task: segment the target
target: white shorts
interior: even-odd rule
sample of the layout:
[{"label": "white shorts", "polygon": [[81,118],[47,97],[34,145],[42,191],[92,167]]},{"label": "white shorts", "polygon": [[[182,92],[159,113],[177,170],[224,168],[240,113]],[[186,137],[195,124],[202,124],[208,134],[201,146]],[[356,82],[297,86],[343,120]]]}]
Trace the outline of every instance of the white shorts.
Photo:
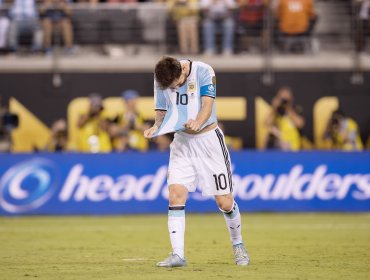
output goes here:
[{"label": "white shorts", "polygon": [[219,127],[204,133],[194,135],[181,132],[176,133],[173,141],[170,147],[170,156],[167,185],[180,184],[186,187],[189,192],[195,192],[197,185],[204,196],[217,195],[223,195],[232,192],[233,187],[230,156],[225,143],[223,133]]}]

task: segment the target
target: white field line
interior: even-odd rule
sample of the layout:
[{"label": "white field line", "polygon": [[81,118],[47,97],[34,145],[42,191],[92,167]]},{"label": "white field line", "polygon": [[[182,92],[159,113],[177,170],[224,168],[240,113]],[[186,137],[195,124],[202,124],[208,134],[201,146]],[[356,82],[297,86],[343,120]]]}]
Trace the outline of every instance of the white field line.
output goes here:
[{"label": "white field line", "polygon": [[128,262],[142,261],[146,261],[150,259],[144,258],[124,258],[120,260]]},{"label": "white field line", "polygon": [[268,229],[272,230],[279,229],[292,229],[313,230],[334,230],[332,229],[339,230],[370,230],[370,223],[358,224],[314,224],[306,223],[308,224],[303,223],[295,224],[281,224],[277,223],[272,225],[273,226],[267,225],[261,225],[250,223],[249,226],[250,229]]}]

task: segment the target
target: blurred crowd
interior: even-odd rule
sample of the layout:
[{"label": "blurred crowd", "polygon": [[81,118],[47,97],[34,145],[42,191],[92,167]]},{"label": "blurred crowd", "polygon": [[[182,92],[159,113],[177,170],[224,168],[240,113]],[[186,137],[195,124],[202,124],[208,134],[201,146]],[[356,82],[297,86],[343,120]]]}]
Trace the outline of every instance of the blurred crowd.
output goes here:
[{"label": "blurred crowd", "polygon": [[[173,135],[164,135],[156,137],[153,141],[149,141],[143,137],[143,131],[153,124],[145,120],[136,105],[140,94],[135,90],[129,89],[121,93],[123,113],[118,113],[112,118],[104,107],[102,96],[98,93],[91,93],[87,97],[89,103],[86,111],[83,107],[80,112],[76,123],[71,125],[77,126],[77,143],[72,144],[69,137],[69,133],[67,121],[62,118],[55,120],[50,127],[50,135],[45,147],[34,147],[34,151],[55,152],[67,152],[101,153],[116,152],[139,151],[155,150],[160,151],[167,151],[172,141]],[[17,128],[19,123],[19,117],[8,109],[8,106],[2,105],[0,95],[0,152],[12,152],[12,131]]]},{"label": "blurred crowd", "polygon": [[[271,103],[271,110],[265,120],[265,125],[268,131],[265,143],[265,149],[274,149],[284,151],[297,151],[305,149],[310,149],[314,148],[304,133],[305,120],[302,114],[302,107],[296,104],[294,100],[294,95],[291,89],[287,87],[283,87],[278,90]],[[321,136],[321,140],[325,142],[326,148],[334,150],[353,151],[360,151],[365,149],[361,139],[359,126],[354,119],[346,115],[342,109],[338,109],[333,111],[326,125],[326,129]]]},{"label": "blurred crowd", "polygon": [[137,107],[137,102],[140,94],[135,90],[129,89],[121,93],[122,101],[123,113],[119,113],[111,118],[103,104],[103,100],[101,95],[97,93],[92,93],[88,95],[88,109],[79,113],[76,125],[78,129],[77,142],[77,146],[73,147],[69,146],[66,120],[60,119],[53,123],[51,137],[45,150],[50,152],[67,151],[74,151],[89,153],[125,152],[132,151],[145,151],[150,150],[167,151],[172,140],[172,135],[165,135],[157,137],[152,141],[145,139],[143,135],[143,131],[153,125],[145,120]]},{"label": "blurred crowd", "polygon": [[[88,103],[87,107],[81,106],[75,123],[67,123],[66,119],[58,119],[51,125],[49,138],[45,146],[34,148],[35,151],[56,152],[73,152],[96,153],[122,152],[137,151],[144,152],[149,150],[168,151],[173,138],[173,134],[159,136],[150,141],[143,137],[143,131],[153,124],[144,118],[142,112],[138,109],[139,93],[135,90],[129,89],[122,92],[121,97],[121,104],[115,104],[124,109],[114,115],[104,107],[102,95],[93,92],[87,96]],[[280,87],[272,99],[269,113],[265,115],[265,119],[262,125],[267,132],[263,149],[268,150],[293,151],[317,149],[305,134],[305,120],[302,107],[295,103],[293,91],[287,87]],[[360,129],[356,121],[345,113],[342,109],[338,108],[332,111],[330,116],[325,125],[325,129],[320,136],[325,145],[324,149],[348,151],[360,151],[366,148],[360,136]],[[2,105],[0,95],[0,152],[12,152],[12,132],[16,130],[20,121],[17,115],[11,112],[5,104]],[[224,123],[218,122],[225,134],[225,140],[229,150],[239,150],[243,148],[242,135],[229,135]],[[77,134],[76,141],[71,141],[70,132],[71,126],[77,128]],[[370,149],[370,134],[366,144]]]},{"label": "blurred crowd", "polygon": [[[164,1],[106,0],[107,5],[112,4],[112,9],[125,2],[134,5],[140,2],[160,2],[167,7],[167,22],[176,29],[177,51],[182,54],[203,54],[209,56],[219,54],[227,56],[240,52],[266,51],[266,41],[270,40],[284,52],[300,52],[311,51],[314,47],[313,33],[317,24],[320,20],[314,0],[170,0]],[[127,90],[122,93],[122,106],[125,112],[114,117],[109,117],[103,105],[102,95],[95,93],[88,95],[89,109],[81,113],[76,124],[79,129],[77,147],[70,147],[66,119],[56,120],[51,127],[51,137],[43,151],[55,151],[107,152],[142,151],[154,149],[167,151],[172,140],[171,136],[162,136],[149,143],[141,134],[150,124],[143,117],[137,106],[139,93],[134,90]],[[74,55],[76,43],[73,23],[74,5],[80,3],[93,7],[102,2],[98,0],[83,0],[79,1],[59,0],[0,0],[0,53],[19,53],[25,33],[32,39],[26,52],[52,54],[55,46],[62,46],[66,55]],[[264,124],[268,132],[264,145],[265,149],[276,149],[286,151],[297,151],[307,147],[307,138],[304,134],[305,120],[302,114],[302,107],[295,104],[293,91],[287,87],[282,87],[271,101],[271,111],[266,117]],[[331,149],[346,150],[362,150],[364,145],[361,141],[358,124],[342,110],[338,109],[332,113],[322,137]],[[366,50],[366,38],[370,33],[369,18],[370,0],[338,0],[334,2],[350,2],[351,12],[356,20],[353,24],[356,35],[354,39],[356,50],[362,52]],[[0,98],[0,151],[11,151],[11,132],[18,127],[18,116],[11,113],[5,104],[1,105]],[[230,149],[239,149],[243,146],[237,137],[226,136],[226,140]]]},{"label": "blurred crowd", "polygon": [[[318,17],[314,0],[169,0],[165,1],[153,0],[152,2],[160,2],[165,3],[168,9],[168,19],[177,31],[177,51],[182,54],[199,54],[212,55],[219,53],[230,55],[239,52],[247,52],[254,48],[262,52],[269,46],[265,43],[269,37],[283,51],[312,51],[315,47],[315,42],[312,37]],[[43,52],[47,54],[51,53],[53,44],[59,45],[63,42],[66,54],[72,54],[74,50],[73,1],[65,0],[0,0],[0,27],[0,50],[16,53],[19,49],[21,35],[26,33],[31,34],[32,40],[30,48],[30,52]],[[350,11],[358,19],[354,25],[356,50],[363,52],[366,48],[366,36],[370,34],[369,19],[369,0],[342,0],[337,2],[346,2],[354,8]],[[124,3],[150,2],[149,1],[125,0],[106,0],[105,2],[117,5]],[[89,3],[96,6],[100,0],[77,0],[77,3]],[[238,40],[238,46],[235,45]]]},{"label": "blurred crowd", "polygon": [[[71,11],[67,0],[45,0],[39,3],[34,0],[16,0],[12,1],[0,0],[0,8],[5,5],[8,9],[1,10],[0,15],[0,47],[3,51],[16,52],[19,50],[21,35],[26,34],[32,36],[30,51],[35,53],[40,52],[51,53],[53,35],[58,31],[62,36],[63,42],[66,49],[66,53],[72,53],[73,43],[73,30],[70,17]],[[54,36],[58,40],[60,36]]]}]

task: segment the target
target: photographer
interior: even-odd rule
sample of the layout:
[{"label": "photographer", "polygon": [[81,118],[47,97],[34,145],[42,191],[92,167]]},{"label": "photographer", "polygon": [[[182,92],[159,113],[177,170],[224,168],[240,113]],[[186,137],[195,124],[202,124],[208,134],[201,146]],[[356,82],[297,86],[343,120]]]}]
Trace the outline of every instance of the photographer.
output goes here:
[{"label": "photographer", "polygon": [[110,134],[112,138],[113,147],[115,151],[123,152],[124,151],[131,150],[144,151],[148,149],[148,141],[143,136],[143,131],[149,127],[147,123],[146,124],[142,115],[139,111],[137,107],[137,103],[139,98],[139,93],[135,90],[130,89],[124,91],[121,95],[123,103],[124,110],[124,114],[120,114],[113,120],[111,120],[110,130]]},{"label": "photographer", "polygon": [[11,152],[12,150],[12,140],[11,133],[13,129],[17,128],[19,124],[19,120],[18,115],[12,113],[8,110],[7,106],[2,106],[2,101],[0,95],[0,152]]},{"label": "photographer", "polygon": [[361,140],[358,126],[356,122],[352,119],[346,116],[342,110],[337,110],[332,113],[331,119],[330,117],[327,127],[323,138],[330,140],[332,149],[351,151],[359,151],[363,150],[363,145]]},{"label": "photographer", "polygon": [[300,108],[295,105],[292,91],[286,87],[281,87],[272,101],[272,110],[265,122],[269,132],[266,142],[265,147],[269,149],[277,149],[285,151],[296,151],[301,149],[301,130],[304,126],[305,122],[303,117],[300,115],[301,111]]},{"label": "photographer", "polygon": [[46,146],[45,150],[51,152],[60,152],[67,151],[68,149],[67,145],[68,145],[67,122],[63,119],[58,119],[52,124],[51,129],[51,137]]},{"label": "photographer", "polygon": [[80,131],[79,138],[79,150],[83,152],[99,153],[102,152],[109,152],[113,149],[110,140],[109,133],[108,135],[109,123],[108,118],[104,109],[102,102],[102,98],[98,93],[93,93],[89,95],[89,107],[88,112],[81,114],[78,120],[77,125]]}]

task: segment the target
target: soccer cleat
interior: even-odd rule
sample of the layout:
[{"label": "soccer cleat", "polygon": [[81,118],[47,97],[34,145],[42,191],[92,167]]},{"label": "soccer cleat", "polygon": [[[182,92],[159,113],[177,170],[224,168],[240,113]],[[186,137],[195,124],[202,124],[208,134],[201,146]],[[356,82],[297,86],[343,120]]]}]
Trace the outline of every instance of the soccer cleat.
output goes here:
[{"label": "soccer cleat", "polygon": [[245,247],[243,243],[239,243],[241,244],[233,245],[233,250],[235,258],[235,261],[237,265],[244,266],[248,265],[250,261],[248,254]]},{"label": "soccer cleat", "polygon": [[170,256],[163,261],[157,263],[156,266],[159,267],[182,267],[186,266],[186,259],[182,259],[181,257],[174,253],[171,253]]}]

